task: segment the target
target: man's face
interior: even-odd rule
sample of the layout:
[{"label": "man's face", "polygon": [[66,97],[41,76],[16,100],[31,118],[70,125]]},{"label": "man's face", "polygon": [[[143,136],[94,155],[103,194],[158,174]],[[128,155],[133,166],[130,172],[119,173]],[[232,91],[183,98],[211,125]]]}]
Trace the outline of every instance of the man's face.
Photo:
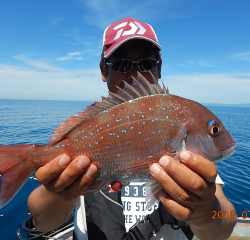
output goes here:
[{"label": "man's face", "polygon": [[[112,62],[119,59],[129,59],[133,61],[138,61],[142,59],[149,58],[157,59],[154,52],[152,44],[144,40],[132,40],[125,43],[119,48],[109,57],[108,62]],[[122,80],[132,85],[132,76],[137,79],[137,70],[151,83],[153,83],[151,76],[149,72],[142,72],[137,68],[137,64],[134,64],[132,70],[126,73],[120,73],[113,70],[112,66],[106,66],[107,70],[105,71],[103,64],[100,64],[102,75],[103,82],[107,82],[108,87],[109,91],[116,93],[117,91],[116,86],[123,88],[124,84]],[[155,69],[151,72],[157,80],[161,77],[161,58],[160,61],[157,65]]]}]

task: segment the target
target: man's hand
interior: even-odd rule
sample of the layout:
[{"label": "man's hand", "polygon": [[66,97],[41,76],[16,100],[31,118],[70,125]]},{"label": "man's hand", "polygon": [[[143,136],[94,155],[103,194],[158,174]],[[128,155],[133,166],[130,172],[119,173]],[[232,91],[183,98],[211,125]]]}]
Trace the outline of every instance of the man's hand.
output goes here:
[{"label": "man's hand", "polygon": [[66,154],[59,156],[42,167],[37,170],[36,175],[37,180],[49,191],[60,195],[66,200],[74,199],[81,195],[83,195],[94,178],[97,173],[97,168],[95,165],[91,164],[89,158],[85,156],[79,156],[71,161],[69,157]]},{"label": "man's hand", "polygon": [[[230,233],[234,224],[230,223],[230,227],[225,226],[225,232],[223,232],[223,223],[227,224],[224,218],[220,223],[212,218],[212,212],[221,210],[226,211],[231,211],[235,209],[230,202],[226,199],[221,189],[218,195],[215,181],[217,174],[217,168],[212,162],[199,155],[185,151],[180,152],[180,162],[168,156],[163,156],[159,161],[159,163],[152,164],[150,167],[150,171],[153,177],[162,185],[163,189],[160,193],[160,200],[168,211],[175,217],[180,220],[189,222],[190,225],[194,233],[201,239],[222,239]],[[216,230],[215,224],[218,228]]]},{"label": "man's hand", "polygon": [[37,229],[43,232],[49,231],[59,226],[65,222],[73,211],[78,196],[84,195],[97,173],[97,167],[89,162],[91,161],[85,156],[79,156],[71,161],[67,155],[61,155],[56,158],[37,170],[36,175],[38,181],[43,184],[43,185],[35,189],[30,195],[28,201],[28,206],[33,218],[33,222]]}]

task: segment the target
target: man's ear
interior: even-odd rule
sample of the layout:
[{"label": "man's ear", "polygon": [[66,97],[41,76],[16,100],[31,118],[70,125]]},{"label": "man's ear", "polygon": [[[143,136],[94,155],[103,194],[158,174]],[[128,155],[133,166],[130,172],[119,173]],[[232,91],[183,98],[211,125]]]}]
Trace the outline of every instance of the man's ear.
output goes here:
[{"label": "man's ear", "polygon": [[162,78],[161,77],[161,70],[162,64],[162,60],[160,57],[158,67],[158,79]]},{"label": "man's ear", "polygon": [[107,72],[104,64],[102,63],[100,63],[100,68],[102,76],[102,78],[103,82],[107,82]]}]

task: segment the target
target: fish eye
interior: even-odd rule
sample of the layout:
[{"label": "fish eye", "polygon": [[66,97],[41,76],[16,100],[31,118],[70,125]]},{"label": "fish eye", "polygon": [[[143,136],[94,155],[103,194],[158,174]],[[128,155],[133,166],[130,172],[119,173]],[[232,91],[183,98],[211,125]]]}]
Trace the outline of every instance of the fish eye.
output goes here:
[{"label": "fish eye", "polygon": [[217,122],[213,120],[214,121],[209,122],[208,130],[210,135],[214,137],[219,135],[220,133],[220,128]]}]

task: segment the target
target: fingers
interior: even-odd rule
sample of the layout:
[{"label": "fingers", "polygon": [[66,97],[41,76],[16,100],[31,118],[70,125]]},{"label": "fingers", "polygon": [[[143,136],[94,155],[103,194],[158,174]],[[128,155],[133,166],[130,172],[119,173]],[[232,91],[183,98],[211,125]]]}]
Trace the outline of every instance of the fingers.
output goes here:
[{"label": "fingers", "polygon": [[159,160],[159,164],[157,163],[150,166],[150,170],[152,175],[163,187],[172,197],[179,201],[183,204],[189,204],[193,203],[197,201],[197,197],[205,197],[205,196],[215,192],[215,186],[214,184],[217,173],[217,169],[215,165],[208,160],[198,155],[194,154],[188,152],[189,156],[185,159],[186,155],[182,153],[181,157],[184,159],[185,163],[183,164],[168,156],[164,156]]},{"label": "fingers", "polygon": [[57,193],[62,196],[66,199],[70,199],[78,197],[80,195],[84,194],[88,187],[95,177],[97,173],[97,167],[90,163],[90,159],[85,156],[79,156],[75,158],[72,162],[66,154],[59,156],[42,167],[37,170],[36,175],[38,181],[43,184],[48,191],[52,192]]},{"label": "fingers", "polygon": [[65,154],[64,154],[57,157],[56,158],[45,165],[37,170],[35,174],[36,177],[38,181],[42,184],[46,184],[52,180],[61,173],[63,172],[63,171],[67,166],[70,162],[70,158]]},{"label": "fingers", "polygon": [[214,183],[217,175],[218,171],[216,167],[213,162],[210,161],[197,154],[186,151],[181,151],[180,154],[180,158],[181,162],[191,169],[198,173],[198,174],[202,176],[203,179],[210,183]]},{"label": "fingers", "polygon": [[[170,196],[181,204],[185,205],[186,206],[190,206],[194,204],[194,203],[198,201],[198,199],[196,195],[183,187],[181,184],[184,181],[177,180],[169,175],[158,163],[157,163],[150,165],[150,169],[151,173],[156,180],[160,183],[163,188]],[[173,161],[177,161],[173,159]]]},{"label": "fingers", "polygon": [[86,172],[87,169],[90,165],[90,161],[88,157],[84,156],[79,156],[73,160],[67,167],[64,171],[53,180],[50,182],[50,186],[54,188],[52,189],[57,192],[58,192],[62,191],[73,183],[81,174]]},{"label": "fingers", "polygon": [[217,174],[217,168],[213,163],[199,155],[185,151],[180,152],[180,162],[168,156],[163,156],[158,162],[151,165],[149,169],[153,177],[159,182],[163,189],[160,193],[160,200],[170,213],[180,220],[193,219],[200,215],[213,203],[216,187],[215,181]]},{"label": "fingers", "polygon": [[203,196],[204,192],[207,191],[207,184],[203,178],[183,164],[180,163],[175,160],[168,157],[162,157],[159,161],[160,166],[162,167],[164,171],[165,171],[179,184],[184,188],[191,192],[200,197]]},{"label": "fingers", "polygon": [[95,165],[91,164],[87,170],[86,173],[79,176],[77,180],[70,185],[70,186],[60,193],[65,199],[69,200],[75,198],[76,198],[80,195],[82,195],[87,191],[89,186],[94,179],[97,173],[97,168]]},{"label": "fingers", "polygon": [[175,217],[176,218],[183,221],[188,220],[192,214],[192,210],[189,208],[184,206],[179,203],[166,192],[163,190],[161,190],[159,194],[160,199],[163,204],[170,214],[174,215]]}]

